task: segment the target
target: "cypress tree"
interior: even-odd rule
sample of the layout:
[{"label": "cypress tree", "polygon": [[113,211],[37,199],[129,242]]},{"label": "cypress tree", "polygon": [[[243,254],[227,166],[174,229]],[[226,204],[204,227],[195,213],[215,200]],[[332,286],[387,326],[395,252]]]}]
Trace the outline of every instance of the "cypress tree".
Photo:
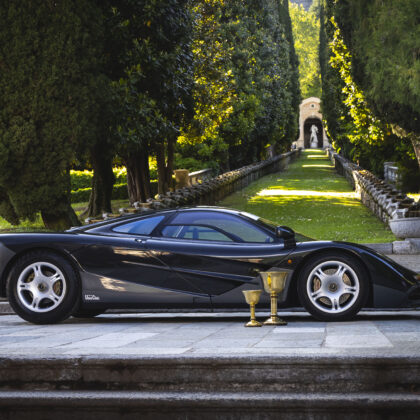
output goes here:
[{"label": "cypress tree", "polygon": [[343,0],[335,4],[334,15],[340,28],[345,42],[352,56],[352,75],[357,84],[363,89],[367,101],[376,115],[384,121],[392,125],[396,134],[410,139],[420,167],[420,69],[419,42],[420,35],[419,14],[419,0],[401,0],[397,2],[390,0],[381,1]]},{"label": "cypress tree", "polygon": [[289,44],[290,86],[289,90],[291,95],[291,111],[289,116],[289,120],[286,131],[286,136],[290,141],[294,141],[297,137],[298,133],[299,117],[299,108],[301,101],[301,89],[299,79],[299,59],[296,53],[291,19],[289,9],[289,0],[283,0],[283,10],[283,20],[285,27],[286,38]]},{"label": "cypress tree", "polygon": [[360,79],[362,70],[354,65],[354,59],[352,55],[352,49],[347,46],[354,44],[354,39],[350,35],[352,31],[352,22],[346,18],[339,28],[335,18],[341,14],[349,16],[348,9],[344,12],[341,8],[346,2],[332,2],[326,1],[321,8],[320,59],[323,93],[322,99],[323,115],[326,120],[326,127],[336,149],[347,157],[358,162],[361,166],[371,170],[381,177],[383,173],[383,162],[388,161],[395,161],[399,163],[402,177],[402,188],[411,191],[418,189],[419,172],[415,165],[414,154],[409,147],[409,140],[405,138],[399,139],[392,131],[387,115],[381,114],[381,119],[378,118],[378,113],[368,100],[369,96],[359,85],[356,81],[356,76]]},{"label": "cypress tree", "polygon": [[77,152],[93,142],[97,134],[97,123],[100,112],[100,101],[96,101],[97,93],[102,91],[107,82],[98,71],[102,67],[101,56],[102,16],[94,2],[86,0],[52,2],[43,0],[5,1],[0,3],[0,61],[1,65],[0,80],[0,191],[1,198],[0,214],[12,223],[16,223],[25,218],[32,219],[39,211],[47,228],[64,229],[79,222],[70,205],[70,189],[69,166],[74,161]]}]

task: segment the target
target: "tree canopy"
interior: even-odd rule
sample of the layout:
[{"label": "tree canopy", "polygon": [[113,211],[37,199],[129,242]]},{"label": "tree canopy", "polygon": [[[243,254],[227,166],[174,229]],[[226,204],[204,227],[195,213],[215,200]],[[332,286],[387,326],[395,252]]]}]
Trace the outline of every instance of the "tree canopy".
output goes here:
[{"label": "tree canopy", "polygon": [[97,123],[109,81],[101,71],[104,65],[103,56],[103,20],[95,3],[86,0],[53,2],[39,0],[20,2],[1,2],[0,7],[0,89],[2,93],[0,97],[0,212],[5,219],[16,224],[24,218],[32,218],[40,211],[46,227],[63,228],[78,223],[69,201],[70,187],[69,169],[77,154],[88,144],[93,143],[98,134]]},{"label": "tree canopy", "polygon": [[215,0],[211,1],[195,1],[193,7],[195,26],[193,45],[194,65],[194,117],[190,124],[184,127],[180,139],[180,151],[185,157],[192,156],[207,162],[211,166],[224,169],[235,168],[261,158],[267,145],[281,150],[288,147],[295,138],[297,130],[297,110],[300,98],[297,76],[297,62],[294,55],[293,38],[286,2],[280,3],[274,0],[246,1],[238,3]]},{"label": "tree canopy", "polygon": [[[386,67],[386,62],[376,62],[370,76],[363,70],[373,65],[374,54],[364,56],[363,65],[358,58],[363,50],[356,41],[364,32],[364,46],[371,44],[372,31],[366,29],[373,24],[378,31],[377,38],[382,36],[385,43],[390,30],[381,24],[381,15],[384,11],[378,2],[370,2],[367,10],[365,2],[348,2],[344,1],[327,1],[322,4],[321,11],[320,48],[320,61],[322,80],[322,93],[323,113],[329,134],[340,152],[381,176],[383,172],[383,164],[386,160],[399,162],[403,176],[403,188],[417,190],[420,184],[419,166],[415,162],[415,153],[418,153],[417,112],[413,107],[410,111],[401,99],[401,94],[395,96],[392,90],[383,85],[379,87],[383,82],[381,74],[388,73],[388,85],[392,81],[404,91],[404,87],[398,80],[397,72],[391,74]],[[397,69],[399,63],[394,56],[400,54],[405,55],[403,44],[396,41],[393,59],[390,54],[387,59],[395,61],[392,66]],[[416,68],[415,60],[410,63],[406,61],[401,63],[408,73]],[[359,17],[364,23],[359,27],[356,18],[351,15],[357,11]],[[374,91],[381,92],[382,103],[375,96]],[[414,88],[406,94],[413,96],[418,95]],[[393,112],[384,112],[388,105]],[[407,7],[403,13],[409,13]]]},{"label": "tree canopy", "polygon": [[58,2],[24,0],[20,2],[2,2],[0,9],[1,26],[0,31],[0,85],[3,93],[0,102],[0,215],[15,224],[40,212],[47,227],[62,228],[78,223],[69,203],[69,170],[72,165],[89,165],[94,171],[88,213],[93,216],[112,209],[110,202],[115,178],[111,167],[116,158],[126,166],[130,201],[144,201],[151,196],[149,158],[156,159],[160,194],[171,187],[175,153],[219,170],[238,167],[263,158],[268,145],[277,151],[286,150],[296,137],[299,101],[298,64],[296,57],[287,0],[245,0],[241,2],[226,2],[222,0],[121,0]]}]

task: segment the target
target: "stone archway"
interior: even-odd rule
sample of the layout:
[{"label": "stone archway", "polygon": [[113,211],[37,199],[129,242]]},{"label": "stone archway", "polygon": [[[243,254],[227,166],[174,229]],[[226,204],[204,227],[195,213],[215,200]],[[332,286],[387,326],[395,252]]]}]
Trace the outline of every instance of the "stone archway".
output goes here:
[{"label": "stone archway", "polygon": [[318,129],[317,135],[318,139],[318,141],[317,148],[321,148],[321,150],[324,146],[323,137],[323,128],[322,121],[318,118],[307,118],[304,123],[304,148],[311,148],[310,140],[311,134],[311,129],[312,125],[315,125]]},{"label": "stone archway", "polygon": [[322,115],[320,111],[321,102],[319,98],[311,97],[311,98],[304,99],[300,105],[299,130],[299,137],[296,142],[296,146],[302,148],[310,148],[310,128],[314,123],[318,129],[318,148],[324,148],[330,145],[322,123]]}]

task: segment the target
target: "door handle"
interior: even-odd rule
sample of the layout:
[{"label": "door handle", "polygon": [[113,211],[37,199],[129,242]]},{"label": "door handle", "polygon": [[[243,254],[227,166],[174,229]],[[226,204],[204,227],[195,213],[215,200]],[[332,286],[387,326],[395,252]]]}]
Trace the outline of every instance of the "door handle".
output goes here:
[{"label": "door handle", "polygon": [[136,237],[135,242],[142,244],[145,244],[146,242],[146,240],[137,238]]}]

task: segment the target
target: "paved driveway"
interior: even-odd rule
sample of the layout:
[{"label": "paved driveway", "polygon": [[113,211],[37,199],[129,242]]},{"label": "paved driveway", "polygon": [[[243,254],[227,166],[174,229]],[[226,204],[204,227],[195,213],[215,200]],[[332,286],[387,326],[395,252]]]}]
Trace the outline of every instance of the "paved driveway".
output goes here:
[{"label": "paved driveway", "polygon": [[[85,356],[176,355],[190,357],[194,355],[323,355],[349,354],[354,355],[420,356],[420,311],[407,311],[405,312],[362,312],[354,322],[336,323],[315,322],[307,313],[286,312],[281,314],[290,323],[284,327],[243,328],[243,324],[247,319],[247,314],[148,314],[109,314],[86,320],[71,318],[62,324],[38,326],[27,323],[14,315],[0,316],[0,357],[21,355],[26,356],[43,356],[50,357],[56,355]],[[256,314],[261,320],[268,314]]]}]

